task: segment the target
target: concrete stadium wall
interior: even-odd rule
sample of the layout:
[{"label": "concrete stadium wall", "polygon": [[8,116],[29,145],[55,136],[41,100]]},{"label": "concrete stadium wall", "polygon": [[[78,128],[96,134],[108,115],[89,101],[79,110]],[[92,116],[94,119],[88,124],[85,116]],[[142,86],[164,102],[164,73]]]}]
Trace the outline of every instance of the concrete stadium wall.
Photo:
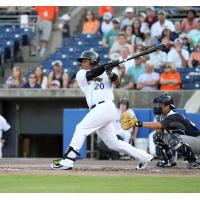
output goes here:
[{"label": "concrete stadium wall", "polygon": [[[19,142],[20,136],[24,134],[31,135],[62,135],[63,125],[63,110],[66,108],[87,108],[87,106],[83,93],[78,89],[43,90],[39,89],[0,89],[0,110],[2,115],[5,116],[12,127],[7,134],[7,143],[4,149],[4,156],[9,157],[16,157],[20,155],[19,150],[20,149]],[[130,107],[135,108],[146,108],[151,107],[151,102],[154,97],[164,93],[161,91],[153,91],[149,92],[137,91],[133,91],[115,90],[114,92],[116,100],[117,105],[121,96],[127,96],[130,101]],[[173,96],[175,100],[177,107],[184,107],[185,104],[190,98],[193,95],[194,91],[183,91],[169,92],[169,94]]]}]

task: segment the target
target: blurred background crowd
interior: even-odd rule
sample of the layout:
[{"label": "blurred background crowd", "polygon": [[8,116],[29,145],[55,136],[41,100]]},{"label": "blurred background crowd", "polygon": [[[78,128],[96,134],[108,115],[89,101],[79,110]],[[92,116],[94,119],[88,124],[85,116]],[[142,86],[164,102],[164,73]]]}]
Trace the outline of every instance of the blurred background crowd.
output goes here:
[{"label": "blurred background crowd", "polygon": [[75,78],[76,73],[79,68],[77,60],[81,52],[89,49],[95,51],[100,55],[102,64],[111,60],[123,60],[159,43],[165,42],[168,46],[151,54],[126,62],[115,68],[121,78],[121,84],[119,88],[127,90],[169,90],[192,89],[200,89],[200,7],[118,7],[110,6],[88,7],[66,7],[44,6],[39,6],[35,7],[1,7],[0,12],[0,27],[1,31],[0,36],[1,40],[0,51],[1,87],[8,88],[39,88],[44,89],[49,88],[53,89],[66,88],[78,88]]}]

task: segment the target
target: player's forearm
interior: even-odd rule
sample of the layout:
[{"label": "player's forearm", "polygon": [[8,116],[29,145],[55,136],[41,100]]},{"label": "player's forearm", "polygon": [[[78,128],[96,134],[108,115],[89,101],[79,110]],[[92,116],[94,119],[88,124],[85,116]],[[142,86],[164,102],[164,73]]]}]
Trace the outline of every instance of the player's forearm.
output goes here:
[{"label": "player's forearm", "polygon": [[157,129],[162,129],[162,124],[159,122],[143,122],[142,125],[142,127],[146,128]]}]

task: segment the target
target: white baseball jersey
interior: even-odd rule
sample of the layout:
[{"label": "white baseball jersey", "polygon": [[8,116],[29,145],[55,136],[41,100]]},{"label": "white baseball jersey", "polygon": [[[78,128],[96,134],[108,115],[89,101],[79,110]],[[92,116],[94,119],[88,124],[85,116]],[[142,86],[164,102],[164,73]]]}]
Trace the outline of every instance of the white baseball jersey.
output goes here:
[{"label": "white baseball jersey", "polygon": [[91,106],[105,100],[109,100],[113,101],[114,99],[113,91],[112,89],[112,85],[111,81],[105,71],[103,74],[96,78],[88,82],[86,78],[86,74],[87,70],[82,69],[78,71],[76,75],[76,79],[78,83],[79,86],[85,95],[88,106],[88,107],[92,107]]}]

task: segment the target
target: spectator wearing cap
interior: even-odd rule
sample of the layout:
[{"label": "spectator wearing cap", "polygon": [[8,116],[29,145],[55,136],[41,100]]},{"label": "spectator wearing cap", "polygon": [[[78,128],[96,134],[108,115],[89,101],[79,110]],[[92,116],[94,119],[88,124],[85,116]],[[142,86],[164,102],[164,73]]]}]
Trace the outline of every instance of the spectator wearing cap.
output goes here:
[{"label": "spectator wearing cap", "polygon": [[166,63],[165,67],[165,71],[161,74],[160,79],[160,90],[179,90],[181,85],[181,78],[180,74],[176,69],[172,63]]},{"label": "spectator wearing cap", "polygon": [[102,34],[106,34],[108,32],[113,29],[112,14],[110,12],[106,12],[103,16],[103,21],[101,23],[100,27],[100,31]]},{"label": "spectator wearing cap", "polygon": [[159,78],[159,74],[155,72],[154,73],[154,68],[152,63],[150,62],[152,61],[147,61],[145,65],[145,73],[140,75],[137,81],[137,89],[146,90],[157,90],[158,88]]},{"label": "spectator wearing cap", "polygon": [[146,23],[145,21],[146,17],[146,13],[142,12],[141,12],[138,17],[141,23],[141,24]]},{"label": "spectator wearing cap", "polygon": [[127,7],[125,10],[125,17],[121,22],[120,29],[123,30],[124,26],[128,25],[132,25],[134,20],[135,20],[135,16],[133,7]]},{"label": "spectator wearing cap", "polygon": [[192,30],[197,28],[197,24],[196,11],[191,9],[187,11],[187,17],[183,19],[182,24],[181,22],[181,27],[183,31],[184,32],[188,33],[189,32]]},{"label": "spectator wearing cap", "polygon": [[48,76],[48,87],[50,87],[52,81],[55,80],[59,81],[61,89],[62,88],[67,88],[68,86],[68,77],[67,73],[64,72],[62,68],[63,67],[63,63],[59,60],[57,60],[52,63],[53,67],[53,71],[50,72]]},{"label": "spectator wearing cap", "polygon": [[178,37],[175,41],[174,47],[172,47],[168,54],[167,59],[167,61],[173,63],[175,68],[178,68],[187,67],[189,58],[189,52],[186,50],[182,48],[182,40],[179,38]]},{"label": "spectator wearing cap", "polygon": [[64,22],[61,24],[61,30],[63,39],[70,37],[70,28],[69,24],[70,16],[67,14],[65,14],[60,17],[58,18]]},{"label": "spectator wearing cap", "polygon": [[142,56],[137,58],[133,61],[133,65],[128,69],[127,74],[131,75],[135,83],[137,83],[138,79],[141,74],[145,73],[145,70],[144,59]]},{"label": "spectator wearing cap", "polygon": [[189,54],[193,52],[195,48],[194,47],[191,43],[191,41],[188,35],[189,34],[183,33],[181,35],[180,33],[180,37],[179,35],[180,39],[182,39],[182,48],[188,51],[189,53]]},{"label": "spectator wearing cap", "polygon": [[200,43],[199,41],[196,45],[196,47],[195,51],[190,54],[189,63],[189,65],[188,63],[189,67],[200,67]]},{"label": "spectator wearing cap", "polygon": [[97,20],[95,15],[94,12],[93,12],[89,10],[88,9],[85,13],[83,25],[82,32],[84,34],[96,34],[98,31],[100,26],[100,22]]},{"label": "spectator wearing cap", "polygon": [[57,89],[61,88],[60,82],[57,80],[53,80],[50,85],[49,88],[52,89]]},{"label": "spectator wearing cap", "polygon": [[167,28],[168,29],[169,29],[173,32],[175,29],[174,25],[171,21],[166,19],[166,12],[162,10],[161,9],[158,13],[158,21],[152,25],[151,30],[151,36],[154,38],[159,38],[161,35],[163,30]]},{"label": "spectator wearing cap", "polygon": [[118,70],[120,78],[120,85],[117,87],[119,88],[127,90],[134,89],[134,81],[133,77],[129,74],[126,74],[126,69],[124,63],[118,66]]},{"label": "spectator wearing cap", "polygon": [[129,49],[130,55],[133,55],[133,47],[129,44],[126,42],[126,37],[124,33],[120,33],[117,38],[117,39],[113,44],[109,51],[109,56],[111,59],[112,55],[113,54],[117,54],[119,55],[122,48],[127,47]]},{"label": "spectator wearing cap", "polygon": [[157,16],[155,16],[154,7],[147,7],[146,12],[146,17],[145,21],[148,25],[151,30],[152,25],[156,22],[158,21]]},{"label": "spectator wearing cap", "polygon": [[102,41],[100,43],[102,46],[111,48],[111,47],[116,39],[120,32],[120,20],[117,18],[113,18],[112,21],[113,25],[113,29],[112,29],[103,35]]},{"label": "spectator wearing cap", "polygon": [[193,45],[195,45],[199,42],[200,38],[200,19],[197,20],[197,25],[196,29],[191,30],[188,35],[191,40]]},{"label": "spectator wearing cap", "polygon": [[35,68],[35,72],[37,79],[37,84],[41,86],[42,89],[46,89],[48,84],[48,80],[46,75],[45,75],[43,71],[43,67],[40,65],[39,65]]},{"label": "spectator wearing cap", "polygon": [[28,77],[28,82],[22,87],[24,88],[28,88],[32,89],[36,88],[40,88],[42,87],[38,84],[37,83],[37,77],[35,73],[33,72],[31,72]]}]

